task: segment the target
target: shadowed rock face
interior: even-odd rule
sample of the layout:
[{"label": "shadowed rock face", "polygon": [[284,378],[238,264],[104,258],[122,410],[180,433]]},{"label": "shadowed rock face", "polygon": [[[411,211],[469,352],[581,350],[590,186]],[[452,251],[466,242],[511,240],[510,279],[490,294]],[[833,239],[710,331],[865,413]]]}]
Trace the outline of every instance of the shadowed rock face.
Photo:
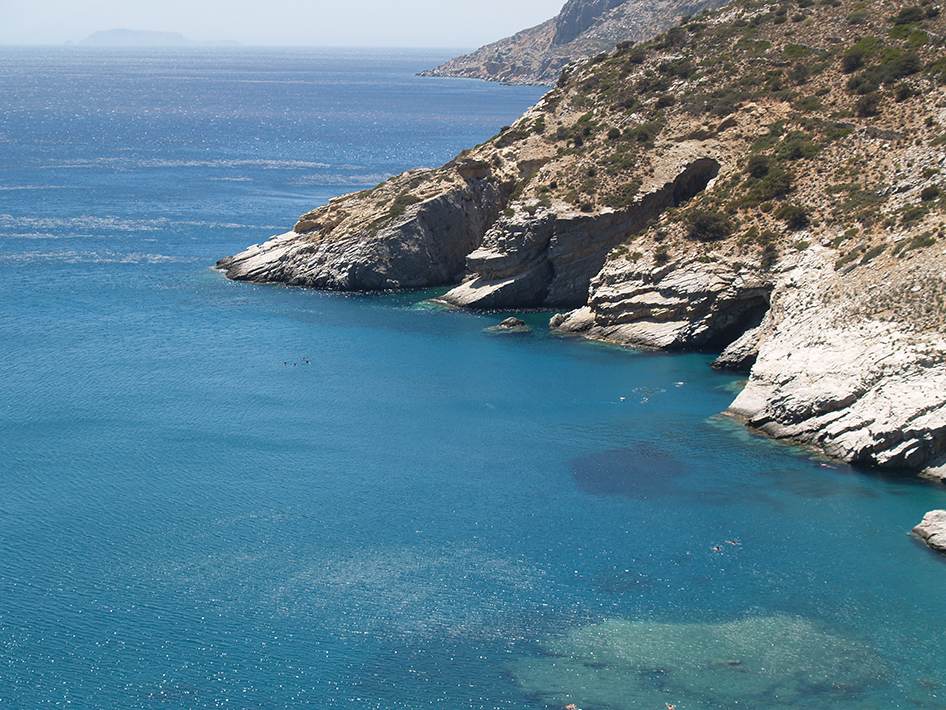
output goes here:
[{"label": "shadowed rock face", "polygon": [[558,46],[571,42],[588,29],[603,15],[608,11],[622,4],[627,0],[569,0],[564,7],[556,20],[555,31],[552,44]]},{"label": "shadowed rock face", "polygon": [[520,215],[501,220],[485,235],[482,246],[467,258],[468,280],[444,296],[444,300],[458,306],[488,309],[521,306],[577,307],[587,302],[590,280],[600,271],[609,252],[616,246],[651,223],[669,208],[680,206],[704,190],[719,173],[720,164],[711,158],[699,158],[684,166],[675,178],[659,189],[640,197],[633,206],[625,210],[589,216],[580,214],[558,215],[540,211],[535,217]]},{"label": "shadowed rock face", "polygon": [[[487,228],[494,223],[505,201],[503,189],[483,174],[463,171],[467,179],[448,185],[440,193],[405,208],[403,215],[372,224],[370,219],[359,217],[361,194],[349,199],[351,207],[342,202],[304,216],[292,231],[220,261],[218,265],[230,279],[265,283],[283,283],[327,290],[370,291],[404,288],[422,288],[456,283],[464,271],[466,256],[478,246]],[[344,220],[340,226],[332,223],[337,219]]]}]

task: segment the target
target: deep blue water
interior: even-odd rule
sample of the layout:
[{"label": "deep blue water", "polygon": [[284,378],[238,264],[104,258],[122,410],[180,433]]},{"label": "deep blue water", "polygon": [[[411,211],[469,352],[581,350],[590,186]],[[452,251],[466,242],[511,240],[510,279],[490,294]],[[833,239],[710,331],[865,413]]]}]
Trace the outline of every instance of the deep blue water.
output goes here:
[{"label": "deep blue water", "polygon": [[[492,134],[539,97],[539,90],[413,77],[449,54],[242,50],[185,55],[0,49],[0,706],[103,708],[558,708],[571,701],[585,708],[744,707],[946,708],[946,565],[907,535],[927,510],[946,506],[944,489],[825,464],[798,450],[755,437],[718,415],[730,402],[739,379],[711,372],[709,356],[640,354],[547,336],[537,313],[533,336],[499,337],[483,332],[498,319],[428,306],[429,293],[352,297],[229,283],[208,267],[218,258],[288,227],[300,213],[332,197],[412,166],[437,164]],[[733,621],[727,643],[753,648],[752,654],[705,641]],[[760,670],[748,662],[762,644],[779,658]],[[689,667],[711,656],[701,674]]]}]

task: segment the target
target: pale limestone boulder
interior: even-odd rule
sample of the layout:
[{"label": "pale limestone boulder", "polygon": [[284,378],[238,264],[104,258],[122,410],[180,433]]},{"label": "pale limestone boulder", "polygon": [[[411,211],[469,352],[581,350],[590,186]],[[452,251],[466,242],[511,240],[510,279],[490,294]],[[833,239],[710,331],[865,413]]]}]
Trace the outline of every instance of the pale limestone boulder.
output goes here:
[{"label": "pale limestone boulder", "polygon": [[928,513],[921,524],[914,529],[914,533],[932,549],[938,552],[946,553],[946,510],[939,510]]}]

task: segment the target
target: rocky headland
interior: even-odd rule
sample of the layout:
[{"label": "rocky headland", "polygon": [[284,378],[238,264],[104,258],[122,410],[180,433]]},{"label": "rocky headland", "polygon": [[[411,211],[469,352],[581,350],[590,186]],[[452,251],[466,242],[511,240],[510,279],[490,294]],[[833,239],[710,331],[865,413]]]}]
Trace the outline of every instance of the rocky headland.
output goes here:
[{"label": "rocky headland", "polygon": [[561,312],[550,324],[559,332],[641,348],[721,351],[717,367],[748,372],[749,382],[729,411],[772,437],[799,442],[856,465],[917,471],[941,480],[946,474],[946,73],[945,18],[933,2],[874,0],[735,0],[721,9],[698,15],[643,43],[628,44],[567,69],[554,89],[510,128],[440,168],[407,172],[365,192],[341,197],[303,216],[291,231],[219,262],[229,278],[337,290],[449,287],[444,301],[475,309],[551,308]]},{"label": "rocky headland", "polygon": [[422,76],[470,78],[514,84],[554,84],[562,70],[569,63],[612,50],[620,42],[634,42],[649,39],[699,11],[721,6],[729,0],[568,0],[559,15],[539,25],[498,41],[425,72]]}]

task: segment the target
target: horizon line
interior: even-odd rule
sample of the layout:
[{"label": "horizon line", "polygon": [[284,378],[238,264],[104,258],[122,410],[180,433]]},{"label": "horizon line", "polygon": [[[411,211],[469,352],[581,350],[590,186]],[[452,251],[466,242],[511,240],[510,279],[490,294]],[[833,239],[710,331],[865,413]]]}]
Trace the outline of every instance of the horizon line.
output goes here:
[{"label": "horizon line", "polygon": [[84,44],[80,41],[70,41],[54,43],[31,42],[9,43],[0,42],[0,49],[11,48],[24,48],[69,49],[98,51],[131,50],[173,50],[177,51],[195,49],[231,50],[238,49],[349,49],[356,50],[379,49],[397,49],[427,51],[471,51],[474,47],[420,45],[378,44],[371,45],[349,44],[256,44],[225,40],[208,41],[204,42],[195,40],[183,45],[157,45],[125,46],[92,45]]}]

